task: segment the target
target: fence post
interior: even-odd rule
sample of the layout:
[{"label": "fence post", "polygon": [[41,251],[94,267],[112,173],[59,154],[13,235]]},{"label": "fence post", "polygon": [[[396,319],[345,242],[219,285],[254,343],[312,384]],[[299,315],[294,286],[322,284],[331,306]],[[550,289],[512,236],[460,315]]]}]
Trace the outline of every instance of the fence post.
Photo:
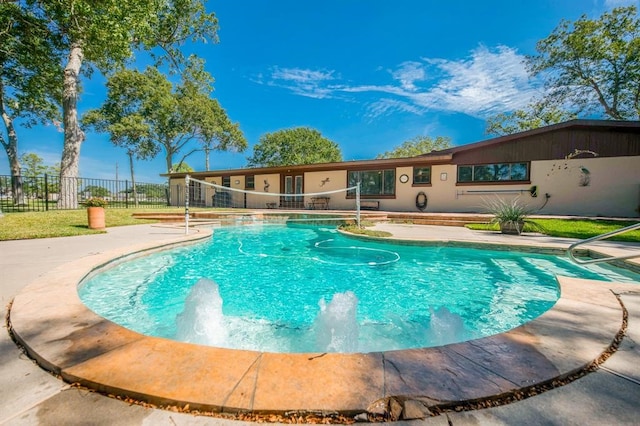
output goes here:
[{"label": "fence post", "polygon": [[44,175],[44,186],[45,198],[44,196],[45,202],[45,211],[47,211],[49,210],[48,203],[49,198],[48,183],[48,175],[46,172]]},{"label": "fence post", "polygon": [[128,198],[129,193],[128,188],[128,180],[125,180],[125,208],[128,208],[128,202],[129,196]]}]

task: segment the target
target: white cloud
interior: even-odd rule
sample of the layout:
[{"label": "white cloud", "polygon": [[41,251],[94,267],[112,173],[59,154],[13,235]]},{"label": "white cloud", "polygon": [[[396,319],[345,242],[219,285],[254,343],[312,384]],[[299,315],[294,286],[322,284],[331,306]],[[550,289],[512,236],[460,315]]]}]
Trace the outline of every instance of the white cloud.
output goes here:
[{"label": "white cloud", "polygon": [[288,88],[296,94],[314,98],[325,98],[330,97],[333,91],[332,89],[324,86],[327,82],[334,80],[334,71],[322,71],[294,68],[281,68],[275,67],[270,77],[269,85]]},{"label": "white cloud", "polygon": [[525,107],[537,93],[537,84],[529,80],[524,64],[524,57],[512,48],[501,46],[491,49],[481,45],[466,58],[457,60],[435,58],[423,58],[419,61],[405,61],[389,72],[392,82],[385,84],[342,85],[336,71],[320,71],[292,68],[276,68],[267,80],[270,85],[286,88],[299,95],[317,98],[335,98],[338,93],[348,93],[359,96],[386,94],[387,96],[373,101],[364,99],[369,116],[389,115],[395,111],[408,112],[419,115],[432,111],[459,112],[482,118],[495,113],[515,110]]},{"label": "white cloud", "polygon": [[367,106],[367,117],[372,118],[389,115],[398,111],[409,112],[417,115],[421,115],[427,111],[427,109],[406,101],[388,98],[382,98],[372,103]]},{"label": "white cloud", "polygon": [[535,93],[535,88],[529,80],[523,61],[524,57],[511,48],[499,46],[494,52],[483,46],[473,51],[469,58],[461,61],[454,61],[438,59],[425,59],[426,63],[430,64],[444,73],[443,77],[425,93],[423,101],[427,101],[428,106],[433,107],[433,103],[436,99],[441,108],[451,111],[457,111],[476,116],[482,116],[500,111],[509,111],[521,108],[528,104]]},{"label": "white cloud", "polygon": [[425,71],[422,63],[411,61],[401,63],[397,70],[391,72],[392,77],[399,81],[403,89],[411,91],[415,91],[417,89],[414,83],[417,81],[423,81],[425,78]]}]

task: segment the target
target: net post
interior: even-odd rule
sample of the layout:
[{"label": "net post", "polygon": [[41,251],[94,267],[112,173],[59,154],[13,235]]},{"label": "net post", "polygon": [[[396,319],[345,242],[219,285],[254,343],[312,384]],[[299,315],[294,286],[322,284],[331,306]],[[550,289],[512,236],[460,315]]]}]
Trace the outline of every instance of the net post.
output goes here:
[{"label": "net post", "polygon": [[189,189],[190,181],[189,183],[190,178],[189,174],[185,175],[185,235],[188,235],[189,231],[189,201],[190,193]]},{"label": "net post", "polygon": [[358,182],[356,188],[356,219],[357,227],[359,228],[361,227],[360,208],[360,182]]}]

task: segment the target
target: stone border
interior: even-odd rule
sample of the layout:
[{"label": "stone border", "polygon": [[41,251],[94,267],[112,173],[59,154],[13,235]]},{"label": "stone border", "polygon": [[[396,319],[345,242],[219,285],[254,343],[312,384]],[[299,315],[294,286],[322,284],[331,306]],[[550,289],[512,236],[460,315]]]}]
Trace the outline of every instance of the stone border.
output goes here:
[{"label": "stone border", "polygon": [[185,236],[171,242],[149,244],[80,259],[53,270],[29,285],[14,299],[9,316],[14,337],[42,367],[70,382],[109,394],[162,406],[176,406],[184,409],[216,413],[283,413],[294,412],[352,415],[366,413],[387,418],[422,418],[438,412],[440,408],[503,398],[533,387],[565,379],[590,367],[614,348],[623,327],[623,308],[614,294],[636,289],[633,285],[559,277],[561,296],[554,307],[533,321],[502,334],[440,347],[357,354],[282,354],[206,347],[141,335],[113,323],[93,313],[78,299],[77,286],[84,278],[111,263],[180,245],[198,242],[210,235],[201,231],[198,235]]}]

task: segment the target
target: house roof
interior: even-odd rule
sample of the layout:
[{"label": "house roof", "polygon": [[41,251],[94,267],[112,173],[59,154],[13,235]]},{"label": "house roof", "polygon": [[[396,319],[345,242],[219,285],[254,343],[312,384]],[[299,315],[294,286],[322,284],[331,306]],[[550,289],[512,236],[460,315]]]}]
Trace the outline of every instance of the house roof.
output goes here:
[{"label": "house roof", "polygon": [[507,143],[528,137],[570,129],[618,130],[629,129],[640,134],[640,121],[592,120],[576,119],[535,129],[494,138],[419,155],[414,157],[383,159],[360,160],[302,165],[270,167],[246,168],[182,173],[161,174],[167,176],[178,178],[188,175],[195,177],[268,174],[338,170],[361,170],[377,168],[444,164],[451,162],[453,156],[459,153]]},{"label": "house roof", "polygon": [[506,143],[517,140],[546,133],[554,132],[565,129],[576,129],[583,128],[607,130],[618,129],[632,129],[640,134],[640,121],[597,120],[592,120],[576,119],[568,121],[508,135],[498,137],[487,140],[467,144],[425,154],[420,155],[419,157],[427,157],[432,155],[453,154],[465,151],[473,150]]}]

